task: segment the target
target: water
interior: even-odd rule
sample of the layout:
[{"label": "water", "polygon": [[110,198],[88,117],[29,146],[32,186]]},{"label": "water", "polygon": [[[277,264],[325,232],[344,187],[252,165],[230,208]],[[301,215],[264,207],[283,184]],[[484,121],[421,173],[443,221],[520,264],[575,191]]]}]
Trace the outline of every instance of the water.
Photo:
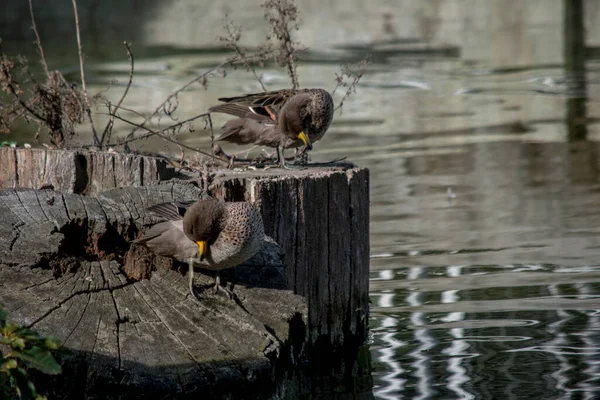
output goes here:
[{"label": "water", "polygon": [[[567,117],[568,104],[574,100],[573,83],[584,78],[563,71],[562,1],[442,1],[428,2],[343,2],[301,2],[304,23],[297,36],[312,48],[299,69],[301,86],[331,88],[339,65],[371,53],[373,63],[325,138],[314,146],[313,160],[327,160],[342,156],[371,170],[371,318],[374,397],[378,399],[600,398],[600,156],[598,120],[600,71],[595,44],[600,43],[600,1],[587,1],[587,115],[577,117],[586,129],[588,141],[567,142],[574,119]],[[222,52],[211,50],[224,10],[248,29],[248,42],[261,37],[261,12],[252,1],[242,11],[231,2],[211,3],[178,0],[169,7],[153,5],[134,17],[142,26],[127,27],[127,16],[113,16],[109,23],[139,41],[132,48],[137,53],[135,83],[124,105],[144,113],[153,110],[171,91],[224,58]],[[102,91],[111,80],[117,80],[107,95],[114,101],[120,95],[129,69],[115,30],[94,30],[90,34],[88,77],[91,92]],[[180,96],[179,115],[183,119],[202,112],[220,96],[261,90],[250,74],[236,69],[224,79],[212,78],[207,91],[198,85]],[[209,138],[198,123],[195,131],[178,134],[183,143],[208,149]],[[285,71],[269,67],[261,72],[269,89],[288,86]],[[50,62],[76,78],[76,60],[70,47]],[[153,138],[135,147],[152,151],[179,151]],[[7,137],[31,142],[33,131],[24,129]],[[115,135],[126,135],[131,128],[119,123]],[[90,142],[89,134],[80,129],[79,140]],[[70,19],[68,8],[56,18]],[[225,151],[240,151],[235,146],[225,146]]]}]

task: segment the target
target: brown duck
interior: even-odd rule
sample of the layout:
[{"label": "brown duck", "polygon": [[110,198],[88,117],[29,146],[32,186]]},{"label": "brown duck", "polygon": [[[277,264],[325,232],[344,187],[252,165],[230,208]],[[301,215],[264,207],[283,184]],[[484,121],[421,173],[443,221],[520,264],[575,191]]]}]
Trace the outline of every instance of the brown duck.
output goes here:
[{"label": "brown duck", "polygon": [[156,254],[173,258],[189,264],[190,292],[194,297],[193,282],[193,266],[216,271],[215,291],[222,290],[231,296],[231,292],[221,286],[218,271],[236,266],[246,261],[260,249],[264,240],[264,228],[260,213],[252,204],[245,202],[223,202],[210,198],[197,201],[191,205],[180,203],[165,203],[153,206],[148,209],[167,220],[154,225],[140,238],[133,243],[144,245]]},{"label": "brown duck", "polygon": [[278,159],[280,166],[287,167],[283,153],[283,149],[305,145],[308,150],[312,149],[312,144],[322,138],[332,122],[334,110],[333,100],[329,93],[322,89],[285,89],[282,90],[228,98],[219,98],[224,103],[209,108],[209,112],[224,113],[240,117],[229,121],[222,127],[221,134],[216,140],[230,142],[243,145],[252,144],[277,148]]}]

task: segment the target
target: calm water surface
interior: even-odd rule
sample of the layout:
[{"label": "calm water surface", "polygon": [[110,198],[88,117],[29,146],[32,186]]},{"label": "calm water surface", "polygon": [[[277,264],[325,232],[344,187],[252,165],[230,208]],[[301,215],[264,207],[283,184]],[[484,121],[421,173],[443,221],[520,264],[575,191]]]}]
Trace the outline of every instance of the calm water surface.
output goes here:
[{"label": "calm water surface", "polygon": [[[571,82],[583,79],[564,72],[562,54],[562,1],[479,1],[399,2],[398,6],[381,1],[368,11],[369,24],[360,24],[360,2],[353,2],[345,8],[304,2],[300,9],[309,28],[300,28],[299,37],[312,46],[312,52],[299,69],[301,86],[333,89],[333,77],[340,64],[372,53],[373,64],[324,139],[315,146],[312,160],[326,160],[342,156],[371,170],[371,318],[374,397],[380,399],[511,399],[530,398],[561,399],[600,398],[600,153],[598,124],[600,68],[594,57],[594,43],[600,43],[597,2],[587,1],[588,11],[587,115],[579,118],[587,129],[588,141],[567,142],[570,121],[566,116],[567,103],[574,97]],[[194,48],[193,38],[198,37],[186,15],[180,25],[164,10],[165,26],[155,34],[157,16],[145,27],[146,41],[132,47],[138,54],[134,85],[125,105],[143,113],[152,110],[174,89],[223,58],[221,53],[206,51],[202,44],[217,35],[220,15],[216,10],[210,17],[190,9],[199,18],[209,18],[217,27]],[[198,86],[180,96],[180,118],[201,113],[220,96],[261,90],[249,73],[239,70],[229,72],[226,79],[213,78],[207,91]],[[128,67],[117,44],[110,52],[100,45],[102,32],[95,32],[88,72],[91,89],[97,92],[116,79],[107,96],[117,99],[126,81]],[[194,132],[181,132],[179,136],[186,144],[208,148],[209,139],[199,123]],[[267,67],[263,72],[267,86],[272,90],[289,85],[285,72]],[[67,73],[76,74],[76,60],[52,59],[52,63]],[[143,150],[177,151],[154,139],[137,146]],[[260,25],[260,14],[236,12],[251,28]],[[31,131],[14,132],[19,141],[31,140]],[[131,128],[120,123],[116,133],[124,136]],[[82,129],[79,140],[90,140]],[[172,2],[185,9],[187,1]],[[322,13],[327,13],[330,25],[324,23]],[[165,48],[177,43],[187,48]],[[181,35],[161,33],[185,30]]]}]

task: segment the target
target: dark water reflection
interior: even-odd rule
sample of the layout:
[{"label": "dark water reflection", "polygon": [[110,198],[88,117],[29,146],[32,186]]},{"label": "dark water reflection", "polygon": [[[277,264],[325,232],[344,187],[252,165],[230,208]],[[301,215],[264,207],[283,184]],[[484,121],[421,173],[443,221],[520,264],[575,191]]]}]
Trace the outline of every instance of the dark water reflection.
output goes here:
[{"label": "dark water reflection", "polygon": [[[301,86],[331,88],[340,63],[359,60],[368,50],[374,60],[358,89],[312,154],[314,161],[344,156],[371,170],[371,314],[374,397],[381,399],[559,399],[600,398],[600,189],[599,102],[600,68],[598,58],[600,1],[585,1],[587,38],[584,61],[565,72],[562,23],[563,1],[553,0],[458,1],[445,0],[432,2],[399,1],[397,5],[386,2],[299,2],[305,23],[297,35],[312,48],[299,69]],[[175,0],[152,3],[139,14],[135,4],[121,6],[122,13],[110,12],[109,22],[120,29],[91,29],[102,25],[102,15],[94,19],[94,0],[88,3],[86,17],[96,21],[83,35],[89,39],[88,83],[94,93],[105,89],[109,81],[118,81],[107,95],[116,102],[129,72],[119,41],[135,39],[136,75],[125,105],[143,113],[153,110],[173,89],[221,61],[224,54],[211,48],[225,12],[250,29],[249,40],[262,36],[260,1],[250,1],[245,9],[225,0],[208,14],[208,2]],[[213,79],[207,91],[198,86],[180,96],[179,118],[200,114],[220,96],[260,90],[250,75],[239,69],[230,72],[225,80]],[[70,12],[54,18],[49,5],[41,5],[49,22],[42,30],[47,38],[56,25],[62,34],[50,45],[62,50],[49,63],[76,78],[75,48],[56,43],[69,34]],[[197,125],[194,132],[182,132],[178,138],[190,145],[208,149],[208,135]],[[271,90],[289,85],[286,73],[268,66],[262,73]],[[156,139],[139,144],[141,150],[178,151]],[[30,141],[35,130],[26,127],[7,136],[11,140]],[[0,1],[13,22],[23,20],[9,1]],[[568,138],[578,137],[583,125],[588,140],[569,143]],[[128,134],[130,127],[117,123],[115,136]],[[26,24],[10,30],[8,22],[2,32],[27,32]],[[90,143],[89,131],[81,129],[79,140]],[[132,25],[126,12],[136,14]]]},{"label": "dark water reflection", "polygon": [[378,205],[378,189],[373,187],[371,287],[375,397],[386,399],[409,398],[453,398],[468,399],[491,398],[596,398],[600,390],[600,269],[598,262],[600,203],[597,143],[508,143],[469,144],[463,152],[442,156],[418,156],[405,158],[406,176],[398,177],[400,194],[380,196],[386,200]]}]

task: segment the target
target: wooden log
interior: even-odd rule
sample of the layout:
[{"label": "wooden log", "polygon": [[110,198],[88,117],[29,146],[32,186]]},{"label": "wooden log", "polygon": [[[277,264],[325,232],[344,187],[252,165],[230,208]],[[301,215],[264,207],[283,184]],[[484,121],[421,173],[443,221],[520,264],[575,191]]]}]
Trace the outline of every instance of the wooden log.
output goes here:
[{"label": "wooden log", "polygon": [[63,193],[75,193],[93,195],[107,189],[128,186],[145,186],[154,184],[175,177],[175,170],[164,160],[158,158],[112,152],[91,151],[82,149],[76,150],[24,149],[20,148],[0,147],[0,188],[26,188],[39,189],[45,186]]},{"label": "wooden log", "polygon": [[[10,313],[11,320],[57,338],[63,343],[64,351],[58,355],[65,372],[55,377],[36,375],[35,383],[52,398],[103,398],[187,396],[246,398],[256,393],[269,394],[281,389],[279,365],[294,364],[294,360],[301,360],[307,320],[305,300],[284,289],[287,285],[281,258],[282,252],[274,242],[267,240],[261,252],[243,265],[234,269],[236,302],[208,291],[202,292],[202,302],[189,296],[186,276],[171,269],[160,268],[152,273],[150,279],[138,281],[129,280],[120,266],[129,240],[136,236],[143,223],[154,223],[158,220],[146,214],[145,208],[159,202],[194,200],[202,194],[192,185],[164,184],[156,187],[117,189],[102,193],[96,198],[44,190],[2,190],[0,195],[0,301]],[[198,273],[197,287],[209,287],[213,278]]]}]

